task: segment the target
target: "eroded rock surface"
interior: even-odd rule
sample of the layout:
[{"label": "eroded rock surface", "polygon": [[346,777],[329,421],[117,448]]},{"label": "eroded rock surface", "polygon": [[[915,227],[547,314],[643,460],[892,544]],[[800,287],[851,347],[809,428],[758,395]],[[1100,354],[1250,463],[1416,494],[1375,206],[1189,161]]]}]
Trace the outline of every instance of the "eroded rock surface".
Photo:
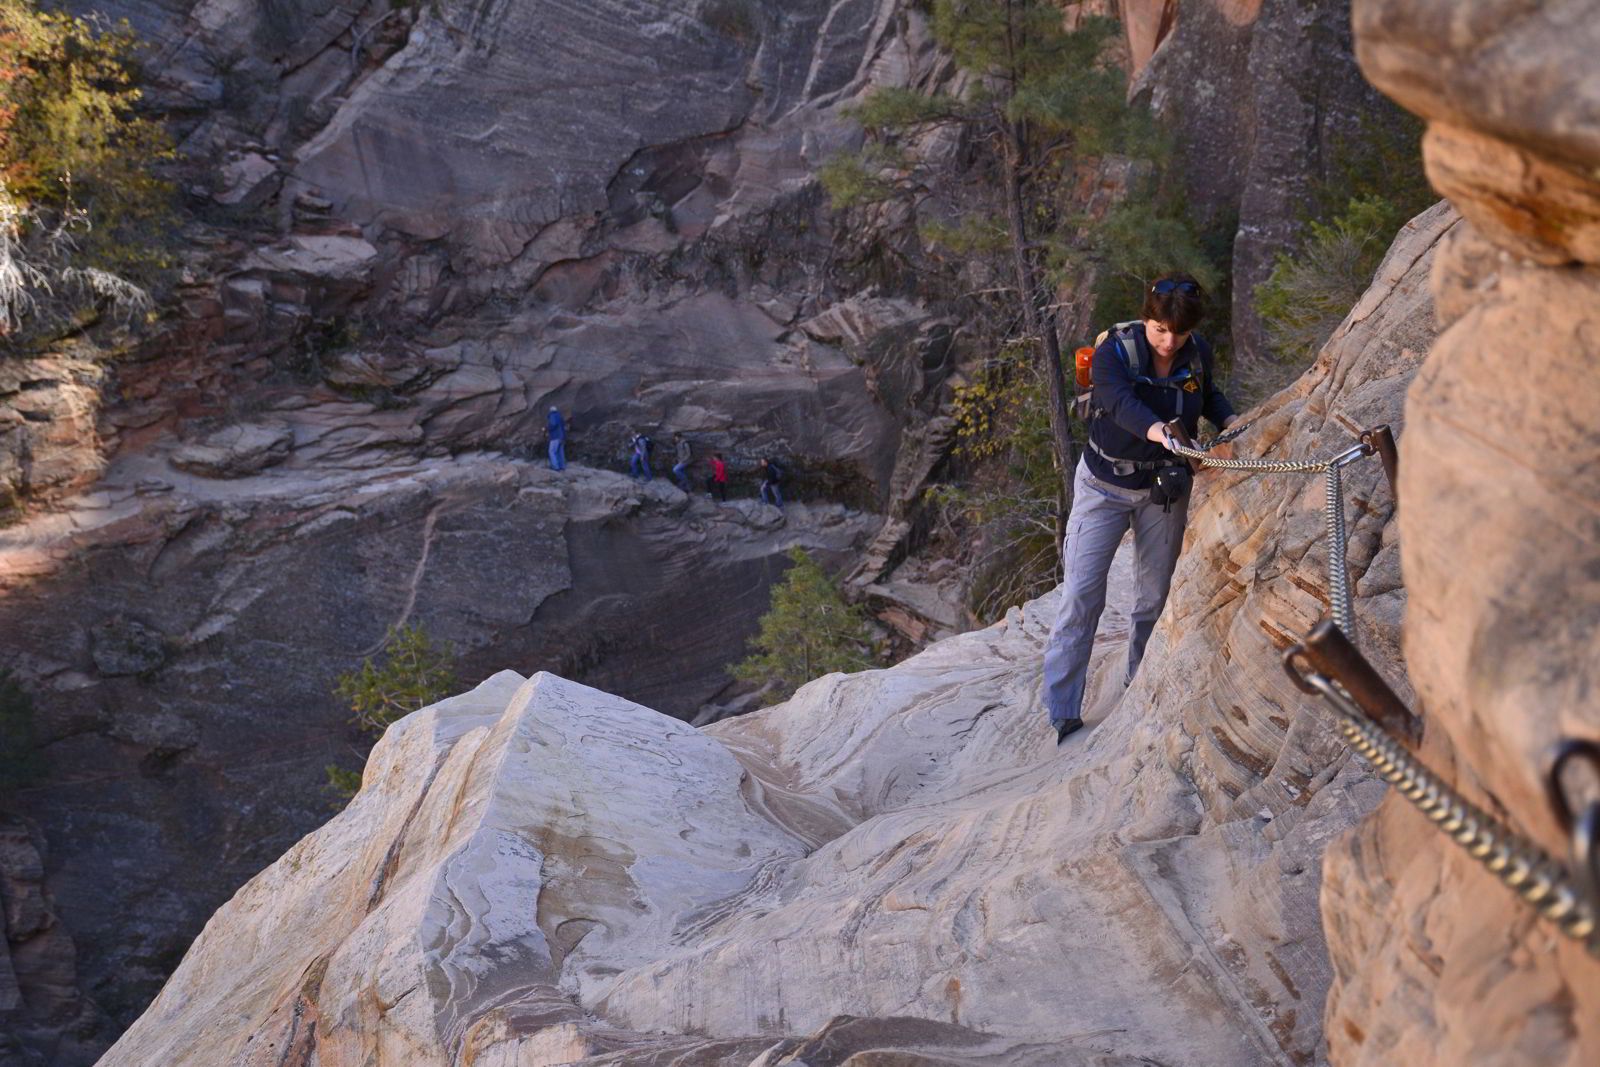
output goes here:
[{"label": "eroded rock surface", "polygon": [[66,492],[87,484],[102,472],[106,456],[95,425],[103,402],[104,366],[92,358],[63,352],[28,358],[8,357],[0,361],[0,509],[10,510],[32,495]]},{"label": "eroded rock surface", "polygon": [[[1089,731],[1057,750],[1037,698],[1041,650],[1055,606],[1052,594],[984,630],[947,639],[892,669],[815,680],[785,704],[694,732],[660,715],[544,674],[524,683],[506,674],[391,729],[353,806],[257,877],[214,917],[158,1000],[108,1055],[106,1064],[197,1063],[220,1047],[269,1062],[285,1053],[332,1067],[394,1057],[418,1064],[691,1063],[735,1067],[797,1063],[1303,1065],[1317,1062],[1329,970],[1317,905],[1321,850],[1375,805],[1383,791],[1278,669],[1278,648],[1327,610],[1319,480],[1215,474],[1203,482],[1170,607],[1131,689],[1116,685],[1126,616],[1113,609],[1103,621]],[[1369,293],[1303,380],[1258,412],[1240,448],[1274,458],[1327,455],[1368,425],[1398,422],[1403,391],[1432,335],[1426,276],[1439,238],[1459,221],[1442,206],[1408,226]],[[1376,662],[1393,675],[1402,597],[1396,578],[1392,498],[1376,461],[1349,470],[1351,549],[1362,631]]]},{"label": "eroded rock surface", "polygon": [[89,1063],[114,1035],[115,1027],[94,1004],[84,997],[78,983],[74,944],[57,915],[45,883],[45,860],[36,831],[26,821],[9,814],[0,814],[0,1064],[28,1067],[38,1063]]}]

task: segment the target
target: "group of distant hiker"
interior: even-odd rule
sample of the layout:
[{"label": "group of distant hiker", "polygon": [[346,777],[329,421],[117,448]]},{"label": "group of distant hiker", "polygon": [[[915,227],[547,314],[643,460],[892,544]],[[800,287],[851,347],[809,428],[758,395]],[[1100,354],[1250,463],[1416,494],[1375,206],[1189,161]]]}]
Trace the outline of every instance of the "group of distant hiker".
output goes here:
[{"label": "group of distant hiker", "polygon": [[[641,431],[633,433],[628,446],[628,464],[630,476],[641,481],[652,480],[654,443],[651,437]],[[549,464],[552,471],[563,471],[566,465],[565,446],[569,428],[558,407],[549,408],[547,423]],[[763,502],[781,509],[783,505],[782,484],[786,477],[785,469],[774,457],[766,456],[761,461],[760,496]],[[674,461],[670,471],[674,482],[686,493],[693,492],[689,474],[694,458],[690,441],[681,433],[673,433]],[[709,470],[704,480],[706,498],[727,502],[728,466],[722,452],[712,452],[709,458]]]}]

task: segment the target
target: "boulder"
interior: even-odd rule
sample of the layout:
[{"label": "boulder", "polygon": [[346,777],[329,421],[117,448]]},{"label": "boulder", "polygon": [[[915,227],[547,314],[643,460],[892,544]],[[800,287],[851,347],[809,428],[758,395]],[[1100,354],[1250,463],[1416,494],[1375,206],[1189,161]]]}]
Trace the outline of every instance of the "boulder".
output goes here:
[{"label": "boulder", "polygon": [[36,1051],[42,1046],[51,1049],[56,1064],[91,1064],[117,1029],[80,988],[73,940],[56,912],[45,879],[45,861],[36,827],[12,814],[0,813],[0,1063],[31,1066],[43,1062]]},{"label": "boulder", "polygon": [[[726,748],[677,720],[545,673],[528,679],[502,671],[470,692],[408,717],[390,729],[369,760],[362,790],[348,808],[242,889],[198,938],[189,959],[138,1024],[100,1062],[105,1065],[271,1062],[278,1050],[301,1049],[328,1065],[401,1055],[414,1064],[444,1062],[467,1048],[479,1059],[542,1009],[542,1026],[582,1020],[565,998],[589,999],[621,968],[653,960],[684,935],[684,920],[745,888],[805,849],[800,840],[755,812],[741,787],[746,774]],[[219,975],[205,961],[225,958],[240,964]],[[559,1042],[546,1037],[537,1060],[546,1063]]]},{"label": "boulder", "polygon": [[105,368],[96,360],[77,352],[63,351],[26,358],[9,357],[0,361],[0,510],[35,496],[48,496],[82,488],[98,476],[105,466],[105,446],[95,428],[102,405]]}]

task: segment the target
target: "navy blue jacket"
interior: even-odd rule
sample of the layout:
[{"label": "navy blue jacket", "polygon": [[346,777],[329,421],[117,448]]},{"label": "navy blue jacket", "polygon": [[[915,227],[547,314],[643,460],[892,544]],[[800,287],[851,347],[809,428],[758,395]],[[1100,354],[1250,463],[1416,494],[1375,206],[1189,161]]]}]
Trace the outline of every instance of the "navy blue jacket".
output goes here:
[{"label": "navy blue jacket", "polygon": [[549,411],[547,422],[548,436],[551,441],[564,440],[566,435],[566,427],[562,416],[559,411]]},{"label": "navy blue jacket", "polygon": [[[1090,439],[1106,453],[1121,460],[1183,462],[1165,448],[1146,439],[1145,434],[1151,424],[1179,417],[1192,438],[1197,434],[1199,418],[1203,415],[1219,428],[1235,411],[1215,384],[1213,375],[1202,370],[1212,362],[1209,344],[1193,333],[1174,357],[1171,376],[1166,381],[1180,383],[1182,387],[1177,389],[1134,380],[1113,332],[1097,347],[1093,359],[1094,404],[1106,413],[1089,421]],[[1108,461],[1091,449],[1084,450],[1090,474],[1123,488],[1144,489],[1152,484],[1154,471],[1142,470],[1120,477]],[[1153,359],[1141,326],[1133,330],[1146,374],[1153,370]]]}]

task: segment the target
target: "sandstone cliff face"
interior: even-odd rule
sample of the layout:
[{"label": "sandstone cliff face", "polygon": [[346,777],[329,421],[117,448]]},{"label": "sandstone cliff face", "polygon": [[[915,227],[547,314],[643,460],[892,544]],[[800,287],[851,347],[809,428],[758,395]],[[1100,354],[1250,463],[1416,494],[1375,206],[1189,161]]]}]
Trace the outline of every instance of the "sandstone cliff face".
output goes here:
[{"label": "sandstone cliff face", "polygon": [[[1217,475],[1201,483],[1186,557],[1144,670],[1126,692],[1115,684],[1124,616],[1107,613],[1090,732],[1058,751],[1037,702],[1039,656],[1055,603],[1048,596],[987,629],[946,640],[892,669],[816,680],[786,704],[695,732],[653,712],[549,676],[496,678],[390,729],[352,806],[250,883],[212,919],[160,997],[106,1057],[105,1064],[236,1062],[796,1065],[800,1064],[1314,1064],[1329,971],[1317,909],[1320,857],[1329,839],[1371,810],[1383,792],[1277,669],[1277,646],[1326,610],[1318,481]],[[1348,429],[1399,420],[1403,391],[1432,335],[1426,277],[1439,239],[1459,223],[1443,206],[1408,226],[1368,295],[1305,378],[1257,413],[1245,448],[1268,456],[1321,456],[1349,441]],[[1352,553],[1362,631],[1376,660],[1393,675],[1401,604],[1391,498],[1376,463],[1350,470]]]},{"label": "sandstone cliff face", "polygon": [[1350,26],[1350,0],[1279,2],[1256,0],[1199,0],[1178,5],[1152,0],[1129,0],[1124,4],[1130,47],[1136,60],[1147,40],[1160,33],[1159,41],[1133,87],[1135,93],[1147,93],[1153,110],[1169,118],[1177,129],[1185,190],[1196,218],[1224,230],[1232,244],[1232,326],[1235,349],[1246,356],[1265,355],[1254,290],[1270,273],[1276,256],[1290,248],[1301,234],[1309,184],[1326,176],[1340,138],[1357,139],[1363,117],[1370,117],[1380,99],[1354,63]]},{"label": "sandstone cliff face", "polygon": [[[1600,487],[1594,462],[1600,434],[1592,362],[1600,327],[1600,185],[1596,181],[1600,92],[1591,73],[1600,31],[1590,4],[1367,2],[1355,7],[1362,64],[1377,85],[1430,120],[1426,146],[1429,175],[1467,218],[1438,256],[1432,283],[1443,332],[1408,398],[1399,543],[1411,598],[1405,633],[1408,667],[1427,718],[1427,757],[1450,772],[1476,802],[1513,819],[1557,857],[1571,847],[1544,797],[1542,777],[1551,748],[1558,739],[1600,737],[1600,713],[1593,700],[1600,663]],[[1600,963],[1542,923],[1394,797],[1331,853],[1324,906],[1338,977],[1328,1011],[1331,1055],[1339,1064],[1588,1064],[1600,1059]]]},{"label": "sandstone cliff face", "polygon": [[[700,445],[742,459],[773,451],[852,480],[857,499],[885,503],[902,430],[919,425],[946,370],[949,325],[928,309],[835,271],[828,254],[833,228],[811,174],[852,135],[833,108],[876,80],[904,81],[927,54],[919,20],[892,1],[782,3],[497,5],[288,4],[270,8],[228,1],[132,11],[157,48],[155,100],[178,116],[198,192],[216,207],[218,244],[194,262],[180,312],[149,360],[125,374],[127,399],[107,425],[135,441],[161,426],[188,436],[209,431],[203,421],[285,423],[295,430],[289,463],[358,462],[539,442],[551,403],[576,417],[575,456],[610,461],[636,426],[689,431]],[[815,319],[828,310],[855,320],[852,334]]]}]

